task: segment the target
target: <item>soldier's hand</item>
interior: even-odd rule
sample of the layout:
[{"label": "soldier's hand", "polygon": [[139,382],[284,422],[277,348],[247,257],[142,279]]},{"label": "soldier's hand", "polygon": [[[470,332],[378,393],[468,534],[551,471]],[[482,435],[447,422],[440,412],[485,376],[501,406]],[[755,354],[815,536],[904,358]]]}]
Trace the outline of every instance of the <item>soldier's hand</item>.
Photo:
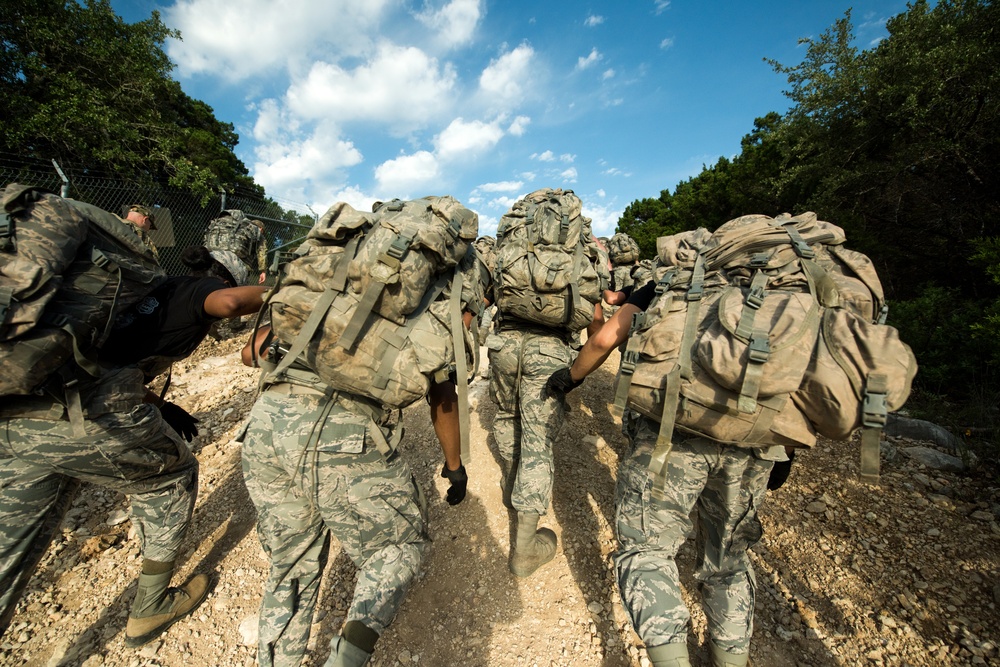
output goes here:
[{"label": "soldier's hand", "polygon": [[200,421],[178,405],[171,402],[164,402],[159,409],[164,420],[180,435],[187,441],[191,442],[194,437],[198,435],[198,429],[196,425]]},{"label": "soldier's hand", "polygon": [[582,379],[578,381],[573,380],[570,371],[569,367],[564,367],[553,373],[548,379],[545,386],[545,396],[563,396],[583,383]]},{"label": "soldier's hand", "polygon": [[770,473],[767,484],[768,490],[775,490],[781,487],[787,481],[794,458],[794,450],[788,452],[788,461],[783,461],[775,462]]},{"label": "soldier's hand", "polygon": [[446,500],[451,505],[457,505],[465,498],[466,494],[468,477],[463,464],[456,470],[452,471],[448,469],[447,464],[444,464],[441,475],[444,478],[448,479],[451,484],[447,492]]}]

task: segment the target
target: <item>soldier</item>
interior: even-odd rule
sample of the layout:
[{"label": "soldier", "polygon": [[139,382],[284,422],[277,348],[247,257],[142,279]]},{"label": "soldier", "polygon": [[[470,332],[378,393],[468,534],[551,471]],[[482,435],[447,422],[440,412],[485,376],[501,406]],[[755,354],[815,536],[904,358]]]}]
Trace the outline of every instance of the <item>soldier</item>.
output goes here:
[{"label": "soldier", "polygon": [[[390,419],[391,411],[372,399],[331,390],[314,372],[296,362],[281,378],[267,382],[252,410],[243,446],[243,472],[248,491],[258,511],[258,536],[272,563],[261,604],[258,661],[262,667],[300,664],[306,651],[322,573],[328,557],[332,532],[359,570],[356,588],[341,634],[333,640],[329,666],[356,667],[366,665],[378,638],[392,621],[408,587],[419,570],[429,546],[423,499],[407,465],[394,448],[402,432]],[[260,355],[274,360],[281,351],[280,341],[269,341],[270,328],[263,327],[256,338]],[[243,349],[243,362],[254,366],[251,343]],[[436,408],[436,393],[431,391],[432,415]]]},{"label": "soldier", "polygon": [[159,255],[158,250],[152,241],[148,232],[157,229],[155,225],[155,216],[152,208],[141,204],[134,204],[129,207],[123,220],[133,229],[142,241],[145,246],[150,249],[159,263]]},{"label": "soldier", "polygon": [[266,259],[267,249],[264,234],[264,225],[262,221],[248,218],[240,209],[224,210],[219,217],[210,222],[205,234],[204,245],[212,251],[225,251],[233,253],[245,265],[247,280],[257,277],[256,284],[263,283],[266,278]]},{"label": "soldier", "polygon": [[[203,325],[194,324],[180,330],[164,326],[156,311],[184,314],[193,310],[190,303],[176,304],[178,291],[172,288],[152,293],[160,309],[140,301],[128,323],[154,337],[126,342],[119,337],[132,330],[127,327],[112,336],[115,360],[102,359],[105,370],[97,379],[84,377],[53,377],[41,395],[5,397],[0,413],[0,557],[0,632],[7,628],[19,598],[60,523],[82,480],[127,493],[143,559],[136,596],[131,606],[125,632],[125,645],[135,648],[153,640],[175,622],[191,612],[208,594],[209,576],[198,574],[180,588],[168,587],[193,508],[197,489],[198,463],[179,435],[191,440],[192,417],[172,403],[163,403],[146,392],[144,374],[134,365],[146,356],[176,352],[172,346],[181,345],[188,355],[202,338],[191,331]],[[208,291],[202,288],[196,308],[204,320],[253,312],[261,305],[261,288],[251,288],[255,293],[228,290],[223,282],[211,277]],[[81,420],[76,424],[72,400],[65,387],[79,382]],[[152,327],[139,327],[140,315],[151,315],[159,324]]]},{"label": "soldier", "polygon": [[[653,667],[690,667],[686,638],[691,617],[682,597],[675,557],[691,527],[691,510],[698,507],[698,563],[696,572],[707,618],[713,667],[744,667],[748,661],[754,604],[754,574],[747,552],[763,534],[756,512],[763,500],[773,461],[785,457],[768,450],[743,449],[700,437],[684,437],[675,431],[666,482],[666,497],[650,500],[649,460],[658,438],[659,424],[630,410],[623,421],[623,429],[631,444],[631,456],[620,465],[616,495],[617,536],[619,544],[615,559],[621,598],[636,631],[645,644]],[[585,345],[571,368],[554,373],[545,387],[549,394],[560,397],[578,385],[627,339],[633,315],[644,311],[654,299],[656,283],[650,281],[634,292],[609,321]]]},{"label": "soldier", "polygon": [[[499,310],[494,332],[488,338],[491,396],[498,407],[492,430],[502,461],[501,480],[506,505],[517,512],[515,541],[512,545],[509,569],[517,577],[527,577],[554,558],[557,542],[555,533],[547,528],[538,529],[540,518],[547,513],[551,500],[554,467],[552,447],[566,413],[566,407],[561,397],[546,395],[543,391],[547,378],[560,368],[566,370],[575,358],[580,330],[596,330],[604,320],[600,304],[569,295],[552,298],[559,305],[572,302],[591,318],[586,324],[580,316],[573,326],[548,325],[514,315],[530,313],[537,294],[532,284],[519,283],[512,276],[505,285],[502,262],[531,254],[536,224],[528,226],[523,222],[530,217],[537,224],[545,214],[553,221],[569,221],[567,227],[578,225],[576,247],[570,250],[560,241],[557,251],[572,256],[563,266],[576,266],[577,273],[587,270],[593,276],[595,285],[607,286],[607,257],[591,233],[589,220],[580,213],[581,201],[570,191],[545,189],[533,193],[516,204],[501,221],[497,244],[497,282],[493,288]],[[539,202],[552,208],[543,213],[534,213]],[[505,291],[518,297],[504,301]]]}]

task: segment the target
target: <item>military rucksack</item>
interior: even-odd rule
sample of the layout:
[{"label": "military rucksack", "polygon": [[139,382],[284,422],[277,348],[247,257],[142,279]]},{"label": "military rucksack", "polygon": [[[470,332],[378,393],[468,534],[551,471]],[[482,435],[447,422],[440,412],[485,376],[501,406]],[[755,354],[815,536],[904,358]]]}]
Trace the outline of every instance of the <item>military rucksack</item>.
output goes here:
[{"label": "military rucksack", "polygon": [[251,268],[251,274],[256,274],[258,267],[257,250],[262,238],[261,229],[239,209],[224,210],[221,215],[210,222],[205,232],[204,245],[210,250],[221,250],[233,252],[242,261]]},{"label": "military rucksack", "polygon": [[609,257],[614,266],[632,265],[639,260],[640,250],[637,242],[627,234],[620,232],[612,236],[607,245]]},{"label": "military rucksack", "polygon": [[493,287],[494,301],[502,318],[507,316],[561,330],[575,332],[585,328],[593,319],[594,305],[601,301],[602,291],[608,287],[609,272],[592,234],[590,220],[581,214],[581,200],[571,190],[541,189],[516,202],[500,220],[497,231],[496,258]]},{"label": "military rucksack", "polygon": [[818,434],[835,439],[847,439],[855,429],[864,426],[861,475],[877,480],[880,430],[888,411],[897,410],[907,399],[916,369],[915,357],[893,328],[884,324],[886,312],[881,284],[869,258],[843,247],[844,231],[807,213],[794,217],[745,216],[728,222],[713,233],[701,229],[658,239],[657,296],[646,311],[635,316],[631,335],[621,362],[615,404],[618,411],[625,405],[660,422],[660,434],[649,468],[662,484],[673,427],[724,443],[749,447],[813,447]]},{"label": "military rucksack", "polygon": [[268,375],[278,377],[296,361],[302,362],[333,389],[367,397],[394,408],[402,408],[426,396],[432,382],[445,382],[454,371],[458,381],[460,408],[468,420],[466,386],[478,347],[462,323],[463,306],[478,314],[482,295],[472,243],[478,232],[478,216],[453,198],[445,196],[376,204],[372,213],[359,212],[344,202],[333,205],[319,220],[288,262],[281,262],[278,283],[266,303],[275,337],[291,345],[287,355]]},{"label": "military rucksack", "polygon": [[0,396],[33,394],[56,369],[66,369],[72,359],[76,367],[96,377],[100,372],[92,354],[106,339],[117,314],[149,293],[165,276],[149,250],[125,221],[97,207],[49,194],[29,186],[10,184],[3,191],[0,215]]}]

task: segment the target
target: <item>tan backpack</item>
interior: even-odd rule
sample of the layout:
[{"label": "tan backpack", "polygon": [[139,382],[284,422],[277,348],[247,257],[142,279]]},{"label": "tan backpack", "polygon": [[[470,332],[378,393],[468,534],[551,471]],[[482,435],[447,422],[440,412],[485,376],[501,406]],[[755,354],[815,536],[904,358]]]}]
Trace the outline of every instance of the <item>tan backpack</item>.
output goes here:
[{"label": "tan backpack", "polygon": [[713,233],[700,229],[658,239],[657,296],[646,312],[636,315],[619,374],[615,409],[627,406],[661,423],[658,443],[650,466],[662,484],[673,428],[741,447],[811,447],[819,435],[844,440],[864,425],[862,475],[871,480],[878,478],[878,439],[888,411],[899,409],[908,397],[917,366],[914,356],[893,328],[884,324],[886,312],[881,285],[868,257],[843,248],[844,234],[840,228],[807,213],[794,217],[745,216],[728,222]]},{"label": "tan backpack", "polygon": [[607,243],[608,254],[611,261],[615,267],[622,266],[630,266],[634,264],[639,260],[640,254],[640,250],[637,242],[626,233],[620,232],[613,235]]},{"label": "tan backpack", "polygon": [[515,203],[499,222],[496,245],[496,264],[493,287],[494,303],[498,306],[501,319],[506,316],[564,331],[576,332],[586,327],[593,319],[594,305],[601,301],[602,291],[608,287],[609,276],[606,261],[592,235],[591,220],[582,215],[582,202],[572,191],[546,188],[533,192]]},{"label": "tan backpack", "polygon": [[291,260],[281,265],[278,282],[264,306],[269,309],[274,336],[291,346],[281,362],[269,369],[263,380],[278,378],[298,360],[310,368],[331,388],[370,398],[393,408],[402,408],[426,396],[432,381],[445,381],[453,371],[457,374],[460,405],[467,431],[468,411],[466,386],[478,347],[462,323],[463,307],[478,313],[482,298],[479,270],[472,245],[478,231],[478,216],[451,197],[426,197],[418,200],[377,203],[372,213],[359,212],[344,202],[333,205],[317,222]]}]

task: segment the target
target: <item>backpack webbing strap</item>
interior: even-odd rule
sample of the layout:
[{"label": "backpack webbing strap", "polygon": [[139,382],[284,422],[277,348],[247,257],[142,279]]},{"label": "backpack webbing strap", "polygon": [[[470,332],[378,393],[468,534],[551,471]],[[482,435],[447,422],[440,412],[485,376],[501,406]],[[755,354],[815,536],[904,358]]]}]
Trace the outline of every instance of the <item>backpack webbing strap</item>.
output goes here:
[{"label": "backpack webbing strap", "polygon": [[689,289],[687,293],[688,309],[680,346],[680,356],[676,365],[667,375],[667,380],[664,392],[664,402],[656,445],[650,459],[649,470],[653,476],[652,495],[657,498],[662,498],[665,490],[667,468],[669,455],[672,448],[672,435],[674,430],[682,380],[691,378],[692,372],[692,350],[699,321],[699,313],[704,292],[705,262],[704,254],[699,253],[696,259]]},{"label": "backpack webbing strap", "polygon": [[[635,335],[645,324],[646,312],[641,312],[633,315],[627,343],[621,359],[614,401],[611,410],[613,416],[622,417],[627,401],[627,397],[633,373],[639,360],[639,350],[640,342]],[[671,282],[677,273],[677,268],[672,268],[661,277],[655,288],[656,298],[658,298],[667,291]]]},{"label": "backpack webbing strap", "polygon": [[766,294],[765,288],[767,281],[767,275],[758,269],[754,274],[750,288],[745,298],[740,320],[736,330],[736,337],[748,341],[747,358],[738,403],[738,410],[742,413],[751,414],[756,411],[758,394],[763,374],[763,368],[770,355],[769,332],[765,329],[758,327],[757,323]]},{"label": "backpack webbing strap", "polygon": [[635,369],[640,357],[639,350],[641,343],[636,332],[643,327],[646,317],[645,311],[633,314],[626,350],[622,353],[617,380],[614,402],[611,411],[613,416],[622,417],[627,401],[628,392]]},{"label": "backpack webbing strap", "polygon": [[461,301],[463,282],[463,275],[456,266],[449,302],[449,310],[453,340],[453,348],[456,365],[456,387],[457,391],[460,437],[460,449],[462,460],[467,463],[471,460],[470,439],[470,416],[468,394],[468,368],[465,347],[464,326],[462,314]]},{"label": "backpack webbing strap", "polygon": [[791,240],[791,245],[796,254],[801,258],[807,259],[811,259],[815,257],[815,252],[804,239],[796,228],[794,222],[788,222],[779,225],[789,236]]},{"label": "backpack webbing strap", "polygon": [[[336,344],[348,351],[352,349],[366,321],[374,308],[376,302],[386,286],[384,282],[373,280],[366,289],[355,311]],[[397,234],[385,251],[379,256],[378,261],[399,271],[401,258],[406,254],[413,240],[414,232]]]},{"label": "backpack webbing strap", "polygon": [[0,287],[0,328],[4,325],[8,313],[13,299],[13,289],[12,285],[7,287]]},{"label": "backpack webbing strap", "polygon": [[584,263],[583,243],[582,239],[574,251],[573,266],[569,283],[570,292],[569,295],[570,302],[567,307],[564,320],[564,324],[568,324],[575,312],[576,305],[581,302],[581,297],[579,287],[579,282],[583,261]]},{"label": "backpack webbing strap", "polygon": [[390,373],[400,352],[417,321],[427,308],[434,302],[444,289],[450,278],[449,274],[440,275],[437,280],[424,294],[416,309],[408,315],[404,324],[396,331],[386,336],[383,341],[387,346],[382,357],[382,361],[377,372],[372,381],[372,385],[380,389],[385,389],[388,383]]},{"label": "backpack webbing strap", "polygon": [[286,370],[299,356],[307,347],[319,325],[325,316],[335,298],[338,293],[331,288],[327,288],[320,296],[305,323],[293,342],[289,351],[273,371],[276,376]]},{"label": "backpack webbing strap", "polygon": [[878,483],[879,479],[880,459],[880,443],[882,430],[887,422],[887,407],[886,396],[888,389],[888,377],[882,373],[871,373],[867,378],[862,407],[862,425],[860,472],[862,479],[873,484]]}]

